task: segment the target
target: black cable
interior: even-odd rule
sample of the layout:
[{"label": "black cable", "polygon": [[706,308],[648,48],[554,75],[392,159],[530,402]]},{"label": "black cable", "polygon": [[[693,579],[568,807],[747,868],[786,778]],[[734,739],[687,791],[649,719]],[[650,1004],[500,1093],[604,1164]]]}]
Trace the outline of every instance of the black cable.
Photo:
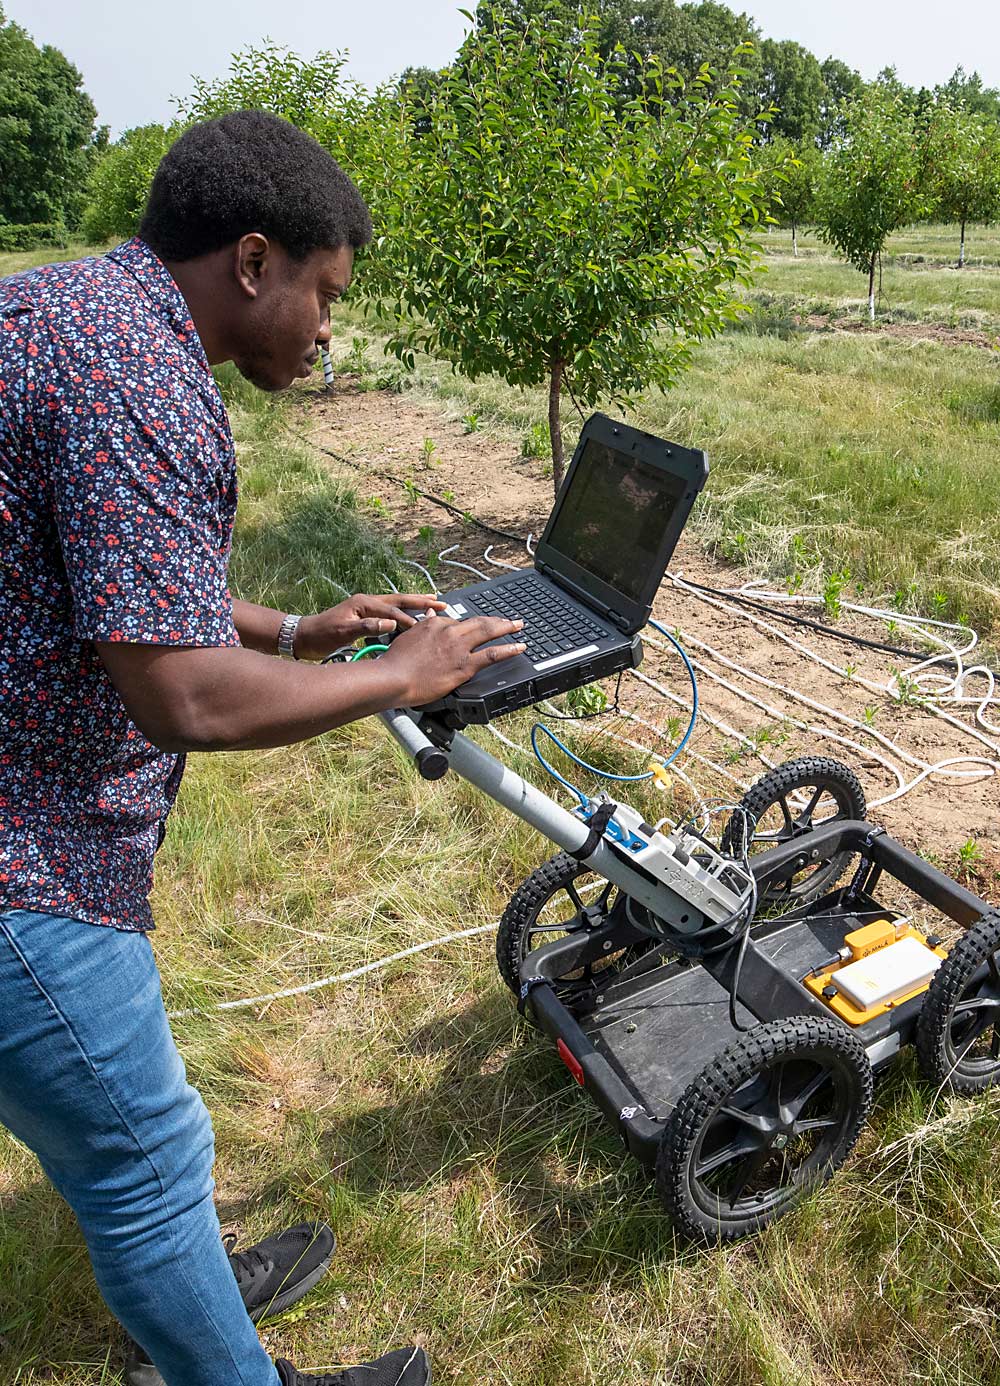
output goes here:
[{"label": "black cable", "polygon": [[[909,659],[921,660],[927,656],[922,652],[905,649],[838,630],[806,617],[771,607],[763,601],[721,590],[683,578],[684,584],[696,590],[743,606],[762,611],[776,619],[803,626],[843,642]],[[952,657],[948,651],[941,651],[942,655]]]},{"label": "black cable", "polygon": [[[524,537],[498,528],[478,519],[469,512],[463,510],[444,499],[412,485],[412,490],[421,497],[441,507],[458,518],[475,526],[485,532],[523,546]],[[364,467],[348,458],[285,425],[288,432],[302,443],[353,469],[389,482],[405,490],[410,489],[402,479],[392,474]]]},{"label": "black cable", "polygon": [[545,716],[552,719],[574,722],[586,720],[604,716],[619,715],[621,711],[620,704],[620,691],[624,671],[620,671],[617,678],[613,703],[609,706],[594,712],[575,714],[560,713],[554,710],[545,710],[539,702],[532,706],[534,710],[544,711]]},{"label": "black cable", "polygon": [[729,992],[729,1012],[731,1025],[737,1032],[746,1033],[751,1027],[744,1026],[739,1020],[736,1012],[738,989],[741,973],[750,938],[751,918],[743,932],[733,974],[733,978]]}]

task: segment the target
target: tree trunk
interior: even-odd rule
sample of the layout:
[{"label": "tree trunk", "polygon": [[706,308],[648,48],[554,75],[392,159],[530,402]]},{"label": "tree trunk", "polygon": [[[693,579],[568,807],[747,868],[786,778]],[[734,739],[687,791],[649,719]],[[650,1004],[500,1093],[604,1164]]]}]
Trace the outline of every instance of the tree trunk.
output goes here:
[{"label": "tree trunk", "polygon": [[554,491],[557,496],[562,483],[564,468],[564,453],[560,414],[561,392],[564,362],[556,356],[550,364],[549,417],[549,427],[552,457]]},{"label": "tree trunk", "polygon": [[870,321],[875,322],[875,288],[876,256],[872,255],[870,266],[868,303]]},{"label": "tree trunk", "polygon": [[965,262],[965,252],[966,222],[963,217],[961,228],[960,253],[958,268],[963,270]]},{"label": "tree trunk", "polygon": [[797,258],[798,257],[797,234],[797,224],[793,222],[792,227],[792,240],[793,256]]}]

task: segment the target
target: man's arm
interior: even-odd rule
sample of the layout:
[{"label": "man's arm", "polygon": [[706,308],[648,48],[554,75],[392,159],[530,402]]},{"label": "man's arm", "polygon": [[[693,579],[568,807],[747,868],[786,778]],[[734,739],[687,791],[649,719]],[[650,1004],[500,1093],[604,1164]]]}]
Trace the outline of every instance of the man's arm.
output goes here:
[{"label": "man's arm", "polygon": [[272,655],[277,654],[277,641],[279,629],[285,613],[251,603],[233,600],[233,619],[241,644],[245,649]]},{"label": "man's arm", "polygon": [[97,650],[132,720],[153,744],[168,752],[253,749],[285,745],[307,739],[345,723],[396,706],[418,706],[446,694],[488,666],[523,652],[523,644],[479,646],[520,630],[523,623],[486,617],[460,622],[431,616],[396,638],[387,654],[351,665],[319,665],[278,660],[241,647],[188,647],[96,641]]},{"label": "man's arm", "polygon": [[[365,636],[376,636],[411,628],[415,623],[414,612],[443,611],[444,603],[424,594],[394,594],[390,596],[356,595],[323,612],[302,617],[294,641],[296,657],[301,660],[317,660]],[[233,601],[233,620],[242,646],[264,654],[276,655],[278,634],[285,613],[244,601]]]}]

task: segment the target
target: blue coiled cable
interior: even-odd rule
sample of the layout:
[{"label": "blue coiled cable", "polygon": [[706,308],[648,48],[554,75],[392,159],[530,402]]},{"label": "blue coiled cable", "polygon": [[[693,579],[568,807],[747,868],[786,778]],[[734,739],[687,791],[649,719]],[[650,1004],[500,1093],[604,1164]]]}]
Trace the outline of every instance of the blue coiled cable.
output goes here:
[{"label": "blue coiled cable", "polygon": [[[601,778],[622,783],[635,783],[653,778],[653,770],[637,775],[619,775],[601,769],[586,762],[572,751],[544,724],[540,722],[534,724],[531,730],[531,746],[540,764],[552,778],[570,790],[579,800],[582,807],[587,808],[589,801],[579,789],[556,770],[540,751],[538,741],[539,734],[544,734],[574,763],[589,772]],[[680,655],[690,678],[692,693],[692,711],[688,727],[680,742],[667,759],[660,762],[663,768],[669,767],[688,745],[696,724],[699,710],[699,698],[696,674],[689,658],[678,640],[656,620],[650,620],[649,624],[668,640]]]}]

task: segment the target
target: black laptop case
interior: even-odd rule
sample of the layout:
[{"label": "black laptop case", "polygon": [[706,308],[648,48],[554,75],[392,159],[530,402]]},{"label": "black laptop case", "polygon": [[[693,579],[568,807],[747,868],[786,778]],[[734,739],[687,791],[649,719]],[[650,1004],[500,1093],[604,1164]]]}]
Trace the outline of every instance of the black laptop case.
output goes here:
[{"label": "black laptop case", "polygon": [[[585,425],[567,475],[536,550],[534,566],[446,593],[444,599],[459,617],[483,615],[525,616],[523,584],[530,583],[544,610],[525,628],[532,647],[524,654],[487,669],[443,699],[422,710],[449,713],[454,724],[485,724],[499,716],[640,664],[643,647],[638,633],[649,619],[653,599],[696,498],[708,476],[705,453],[683,448],[597,413]],[[570,614],[576,613],[581,636],[577,651],[561,656],[557,647],[560,633],[575,630]]]}]

